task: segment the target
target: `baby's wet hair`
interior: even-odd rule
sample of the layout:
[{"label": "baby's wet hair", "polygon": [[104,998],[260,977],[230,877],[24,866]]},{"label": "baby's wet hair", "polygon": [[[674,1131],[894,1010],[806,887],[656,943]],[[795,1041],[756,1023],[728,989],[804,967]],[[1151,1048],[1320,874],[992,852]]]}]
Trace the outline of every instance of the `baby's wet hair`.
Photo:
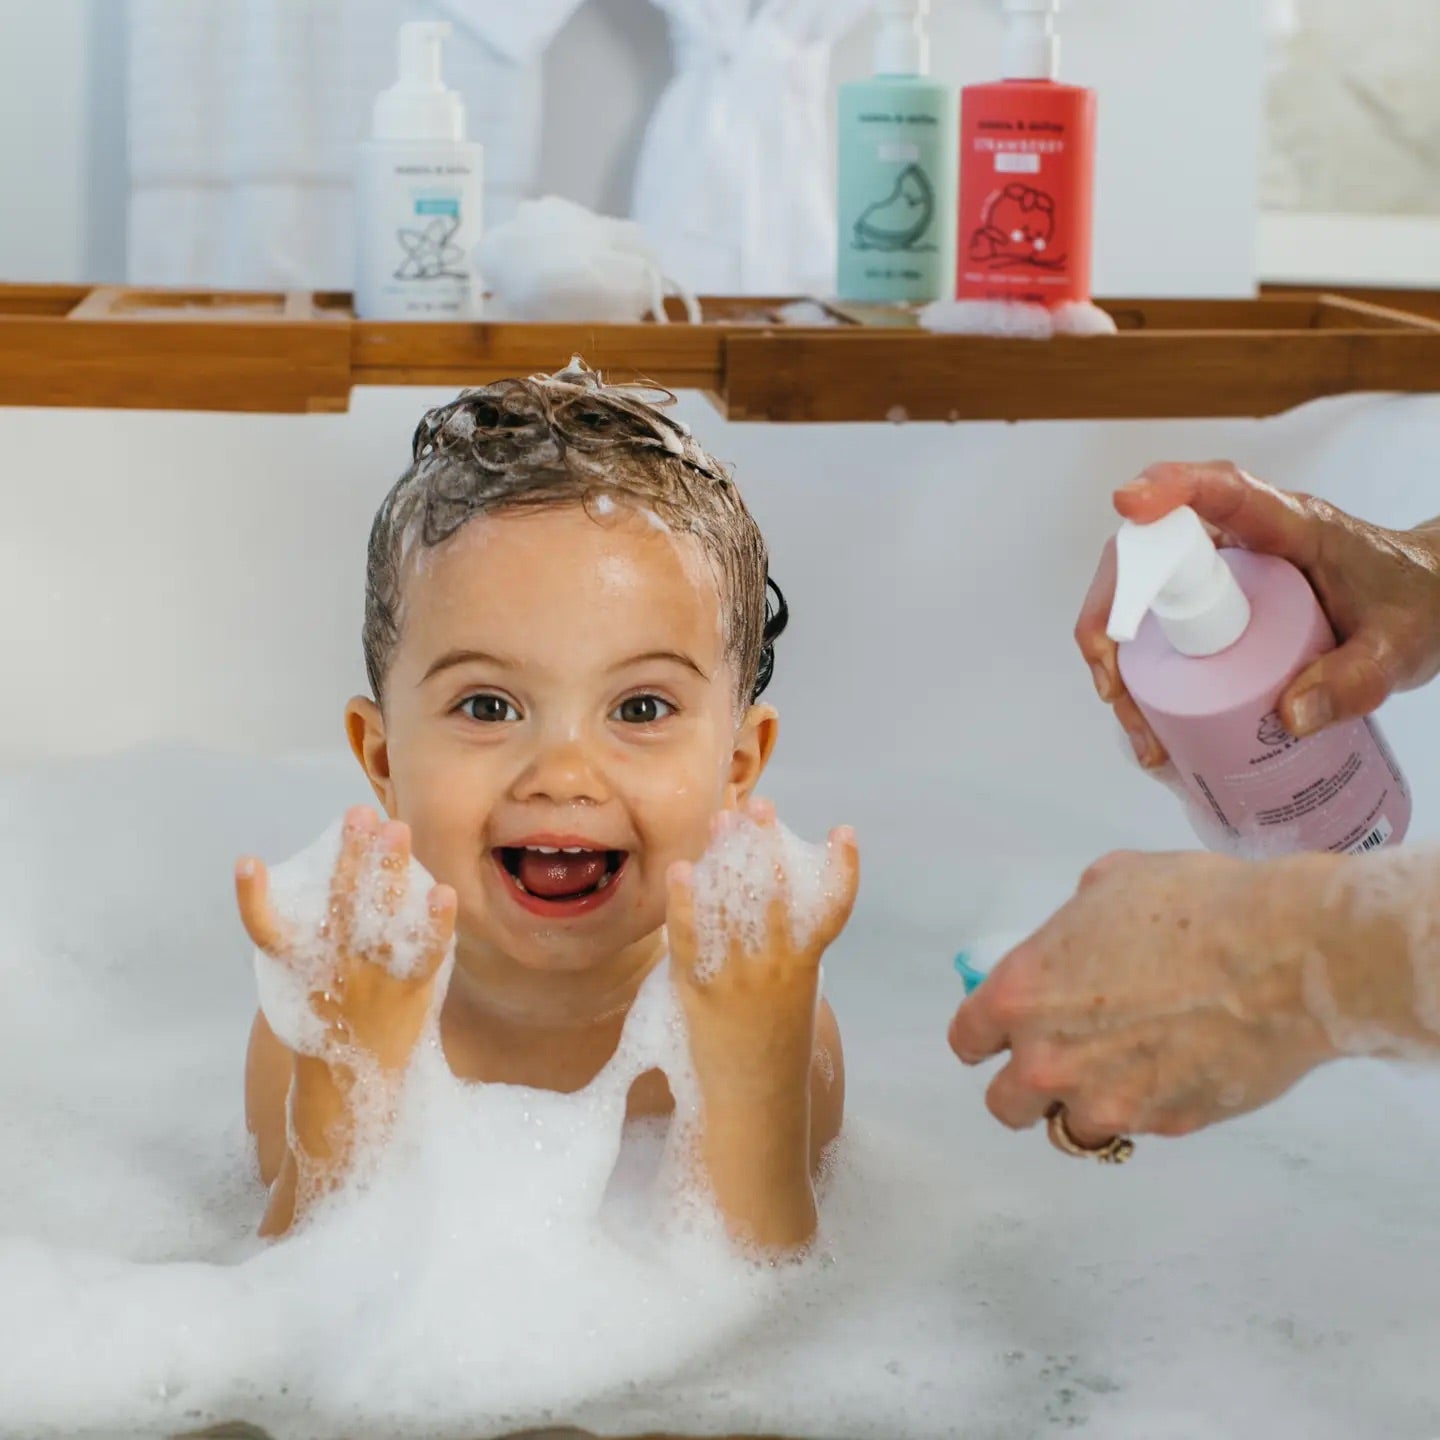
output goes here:
[{"label": "baby's wet hair", "polygon": [[579,503],[594,515],[604,499],[624,501],[675,533],[692,535],[714,568],[722,602],[727,656],[738,678],[738,699],[754,701],[766,690],[774,672],[774,643],[788,623],[788,605],[768,571],[768,549],[727,468],[701,448],[683,423],[664,412],[676,402],[672,392],[649,386],[610,385],[577,358],[561,372],[472,388],[424,415],[414,435],[412,463],[383,501],[372,526],[368,547],[363,647],[371,691],[379,703],[401,633],[404,583],[410,562],[422,551],[442,545],[475,517]]}]

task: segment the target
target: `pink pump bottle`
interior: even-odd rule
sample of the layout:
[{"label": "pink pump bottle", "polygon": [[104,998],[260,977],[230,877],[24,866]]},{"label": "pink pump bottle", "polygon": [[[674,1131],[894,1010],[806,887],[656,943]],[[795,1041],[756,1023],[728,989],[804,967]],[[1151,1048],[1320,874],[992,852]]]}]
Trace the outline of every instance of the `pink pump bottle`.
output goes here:
[{"label": "pink pump bottle", "polygon": [[1344,723],[1303,739],[1288,734],[1277,710],[1280,697],[1296,675],[1337,643],[1330,623],[1302,572],[1282,559],[1241,550],[1217,550],[1195,511],[1185,507],[1150,525],[1124,524],[1117,538],[1117,587],[1107,633],[1119,643],[1119,670],[1129,692],[1173,760],[1188,797],[1197,834],[1209,848],[1252,857],[1311,851],[1357,854],[1401,843],[1411,818],[1410,790],[1373,718]]}]

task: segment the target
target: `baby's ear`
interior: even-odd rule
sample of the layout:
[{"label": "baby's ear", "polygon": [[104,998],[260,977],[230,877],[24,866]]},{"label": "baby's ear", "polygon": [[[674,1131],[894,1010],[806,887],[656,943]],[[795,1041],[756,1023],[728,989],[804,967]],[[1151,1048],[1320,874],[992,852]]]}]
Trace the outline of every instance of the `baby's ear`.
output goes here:
[{"label": "baby's ear", "polygon": [[750,706],[737,731],[727,790],[727,804],[735,809],[753,794],[778,740],[779,715],[773,706],[757,703]]},{"label": "baby's ear", "polygon": [[394,817],[393,787],[383,713],[378,705],[368,697],[356,696],[347,703],[345,714],[345,728],[350,747],[361,765],[377,797],[387,814]]}]

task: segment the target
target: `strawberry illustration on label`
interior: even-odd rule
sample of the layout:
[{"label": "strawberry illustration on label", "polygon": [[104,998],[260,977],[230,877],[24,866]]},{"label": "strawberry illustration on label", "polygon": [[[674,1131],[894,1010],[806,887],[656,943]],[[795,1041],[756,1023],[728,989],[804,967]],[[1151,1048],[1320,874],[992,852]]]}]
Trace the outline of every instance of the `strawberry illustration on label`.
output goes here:
[{"label": "strawberry illustration on label", "polygon": [[1055,201],[1050,194],[1016,182],[1007,186],[992,197],[983,214],[982,225],[970,238],[970,259],[994,269],[1009,269],[1024,266],[1047,269],[1063,269],[1067,256],[1052,254],[1057,226]]}]

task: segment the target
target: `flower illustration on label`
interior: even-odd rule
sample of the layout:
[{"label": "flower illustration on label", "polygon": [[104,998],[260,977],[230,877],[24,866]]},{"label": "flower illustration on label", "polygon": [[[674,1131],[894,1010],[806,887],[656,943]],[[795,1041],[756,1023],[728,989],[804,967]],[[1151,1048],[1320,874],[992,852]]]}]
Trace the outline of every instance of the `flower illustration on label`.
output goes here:
[{"label": "flower illustration on label", "polygon": [[397,234],[404,257],[393,275],[398,280],[466,279],[465,254],[459,245],[452,243],[460,225],[460,217],[456,214],[431,219],[423,229],[402,228]]}]

